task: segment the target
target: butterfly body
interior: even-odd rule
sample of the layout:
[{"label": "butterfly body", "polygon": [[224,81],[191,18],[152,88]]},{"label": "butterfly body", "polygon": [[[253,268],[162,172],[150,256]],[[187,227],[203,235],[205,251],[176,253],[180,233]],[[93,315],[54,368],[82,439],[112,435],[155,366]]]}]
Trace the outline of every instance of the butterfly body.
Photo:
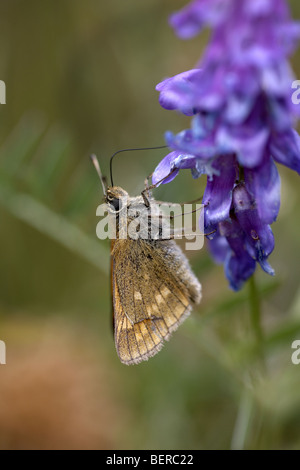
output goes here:
[{"label": "butterfly body", "polygon": [[188,261],[180,248],[173,239],[167,239],[162,236],[165,228],[165,222],[158,205],[149,193],[136,197],[129,197],[128,193],[119,187],[109,187],[107,191],[105,197],[109,213],[115,222],[116,230],[116,236],[112,243],[111,258],[112,280],[112,291],[114,322],[114,332],[116,349],[121,362],[130,365],[149,359],[161,349],[164,343],[190,313],[193,306],[199,303],[201,299],[201,285],[191,269]]}]

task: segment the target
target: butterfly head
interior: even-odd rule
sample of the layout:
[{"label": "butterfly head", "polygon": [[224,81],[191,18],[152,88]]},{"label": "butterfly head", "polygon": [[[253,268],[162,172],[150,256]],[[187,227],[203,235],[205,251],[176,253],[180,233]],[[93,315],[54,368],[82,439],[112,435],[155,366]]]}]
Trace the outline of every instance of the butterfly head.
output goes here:
[{"label": "butterfly head", "polygon": [[127,200],[129,196],[127,192],[123,189],[122,188],[117,186],[112,186],[114,187],[108,187],[106,191],[105,197],[105,201],[113,211],[119,211],[123,206],[124,208],[124,201],[128,201]]}]

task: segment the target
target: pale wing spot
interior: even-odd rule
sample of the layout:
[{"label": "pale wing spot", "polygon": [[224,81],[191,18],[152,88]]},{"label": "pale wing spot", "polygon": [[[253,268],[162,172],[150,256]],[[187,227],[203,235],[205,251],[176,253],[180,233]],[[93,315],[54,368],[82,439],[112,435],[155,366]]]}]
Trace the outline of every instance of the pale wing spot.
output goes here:
[{"label": "pale wing spot", "polygon": [[183,315],[187,308],[186,306],[182,307],[184,306],[180,303],[178,303],[175,309],[174,313],[176,317],[181,317],[179,316]]},{"label": "pale wing spot", "polygon": [[162,341],[162,339],[158,331],[154,331],[156,330],[151,327],[151,324],[147,323],[147,327],[143,322],[140,323],[141,333],[143,337],[143,340],[148,350],[149,351],[150,351]]},{"label": "pale wing spot", "polygon": [[142,300],[142,296],[140,292],[139,291],[135,291],[134,294],[134,298],[136,301],[140,301]]},{"label": "pale wing spot", "polygon": [[178,319],[177,318],[173,313],[171,314],[168,313],[164,315],[163,318],[168,328],[170,328],[174,325],[178,323]]},{"label": "pale wing spot", "polygon": [[144,323],[142,321],[140,324],[140,328],[141,334],[144,338],[147,334],[148,336],[148,331]]},{"label": "pale wing spot", "polygon": [[154,315],[155,316],[159,316],[160,311],[159,310],[157,305],[156,303],[151,305],[152,311]]},{"label": "pale wing spot", "polygon": [[163,286],[163,289],[162,287],[161,292],[162,296],[166,298],[167,297],[171,294],[170,290],[165,286]]},{"label": "pale wing spot", "polygon": [[183,292],[178,289],[176,289],[173,294],[168,287],[164,286],[160,289],[160,291],[167,303],[168,301],[168,300],[173,302],[176,301],[176,303],[180,303],[184,305],[186,308],[189,304],[189,300],[186,297]]},{"label": "pale wing spot", "polygon": [[158,305],[164,303],[164,299],[161,294],[156,294],[155,297]]},{"label": "pale wing spot", "polygon": [[147,309],[147,313],[149,317],[149,319],[152,315],[152,311],[151,306],[147,306],[146,309]]},{"label": "pale wing spot", "polygon": [[136,340],[138,344],[143,342],[144,338],[144,334],[140,331],[141,332],[137,331],[135,332]]}]

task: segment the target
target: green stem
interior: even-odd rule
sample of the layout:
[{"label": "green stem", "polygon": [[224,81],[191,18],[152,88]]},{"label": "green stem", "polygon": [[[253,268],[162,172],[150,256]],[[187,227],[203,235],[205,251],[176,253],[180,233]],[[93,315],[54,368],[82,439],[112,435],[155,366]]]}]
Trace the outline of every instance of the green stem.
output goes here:
[{"label": "green stem", "polygon": [[260,296],[257,287],[254,275],[253,274],[249,281],[249,297],[250,315],[252,328],[255,336],[260,356],[262,356],[262,345],[264,337],[263,331],[261,323],[261,311]]},{"label": "green stem", "polygon": [[244,450],[247,446],[247,438],[249,434],[251,427],[255,406],[253,393],[251,393],[246,387],[242,392],[239,405],[236,421],[234,426],[233,433],[231,441],[231,450]]}]

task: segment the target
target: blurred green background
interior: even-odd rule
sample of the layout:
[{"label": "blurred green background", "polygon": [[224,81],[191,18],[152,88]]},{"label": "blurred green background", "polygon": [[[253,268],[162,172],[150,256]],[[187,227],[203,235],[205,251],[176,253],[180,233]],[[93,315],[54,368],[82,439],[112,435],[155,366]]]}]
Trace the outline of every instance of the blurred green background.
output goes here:
[{"label": "blurred green background", "polygon": [[[273,226],[277,246],[269,261],[277,272],[274,280],[258,270],[257,279],[262,299],[264,338],[262,347],[266,364],[262,366],[249,315],[248,286],[237,294],[229,290],[221,267],[213,265],[205,248],[190,255],[192,265],[203,286],[203,301],[159,354],[147,363],[128,367],[120,363],[115,352],[111,327],[109,280],[109,244],[96,239],[96,207],[102,201],[101,188],[88,157],[92,151],[98,155],[104,173],[108,174],[109,156],[118,148],[163,145],[165,130],[178,131],[189,126],[189,119],[160,108],[155,85],[162,79],[193,67],[198,60],[209,36],[207,32],[189,42],[180,41],[166,23],[168,14],[184,5],[180,0],[116,1],[80,0],[11,0],[0,2],[0,77],[7,85],[7,105],[0,105],[0,241],[1,245],[0,284],[0,338],[7,344],[7,366],[0,366],[0,449],[157,449],[300,448],[300,367],[291,363],[291,341],[300,339],[299,238],[299,177],[281,166],[282,205],[278,221]],[[163,151],[119,154],[114,165],[114,180],[134,195],[142,189],[144,180],[164,155]],[[203,193],[205,181],[192,179],[189,172],[183,172],[174,182],[156,190],[155,198],[179,202],[195,198]],[[300,79],[300,52],[293,57],[294,74]],[[300,4],[294,0],[291,4],[295,18],[300,18]]]}]

